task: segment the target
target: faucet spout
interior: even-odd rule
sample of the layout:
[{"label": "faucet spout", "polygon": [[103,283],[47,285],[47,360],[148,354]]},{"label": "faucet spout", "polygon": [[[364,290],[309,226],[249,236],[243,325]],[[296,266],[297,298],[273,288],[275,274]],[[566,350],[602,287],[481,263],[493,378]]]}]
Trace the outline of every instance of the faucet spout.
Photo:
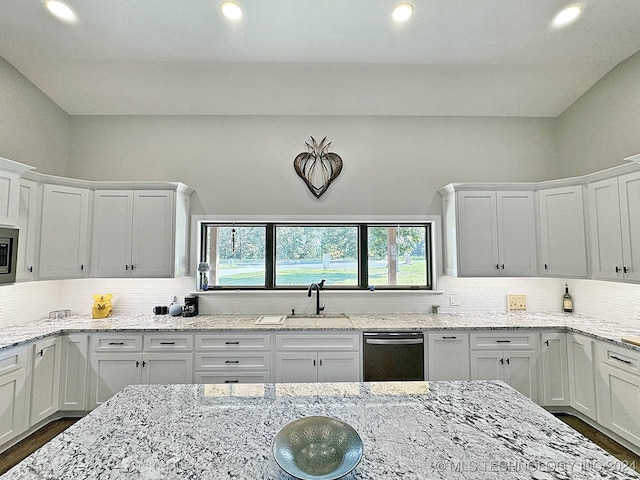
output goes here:
[{"label": "faucet spout", "polygon": [[319,283],[313,283],[309,286],[308,291],[308,297],[311,297],[313,289],[316,291],[316,315],[318,315],[324,310],[325,306],[320,306],[320,290],[324,288],[325,281],[324,279]]}]

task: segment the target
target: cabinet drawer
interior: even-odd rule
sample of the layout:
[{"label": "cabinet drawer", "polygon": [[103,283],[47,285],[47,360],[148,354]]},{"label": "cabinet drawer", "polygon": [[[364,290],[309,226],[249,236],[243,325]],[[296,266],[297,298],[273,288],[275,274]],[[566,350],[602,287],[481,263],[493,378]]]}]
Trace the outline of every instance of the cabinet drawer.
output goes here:
[{"label": "cabinet drawer", "polygon": [[271,354],[258,352],[254,353],[250,352],[246,353],[196,353],[196,370],[224,370],[271,369]]},{"label": "cabinet drawer", "polygon": [[247,371],[237,372],[199,372],[195,374],[195,384],[218,384],[241,383],[269,383],[271,380],[271,376],[270,372],[245,372]]},{"label": "cabinet drawer", "polygon": [[477,333],[470,334],[470,349],[494,349],[498,348],[503,349],[534,349],[536,346],[535,338],[537,334],[530,332],[525,332],[521,333],[513,331],[503,331],[505,332]]},{"label": "cabinet drawer", "polygon": [[344,350],[351,350],[355,351],[360,349],[360,334],[312,335],[307,334],[299,335],[288,334],[286,335],[276,335],[276,349],[279,351],[296,351],[321,350],[325,351]]},{"label": "cabinet drawer", "polygon": [[608,344],[604,342],[599,342],[598,347],[600,350],[600,359],[602,363],[609,365],[628,372],[640,376],[640,353],[633,350]]},{"label": "cabinet drawer", "polygon": [[225,333],[217,335],[196,335],[196,350],[201,351],[209,351],[213,350],[224,351],[249,350],[271,350],[271,335],[255,335],[239,333],[237,334]]},{"label": "cabinet drawer", "polygon": [[138,334],[99,334],[92,336],[92,350],[96,352],[142,352],[142,335]]},{"label": "cabinet drawer", "polygon": [[27,357],[27,347],[25,346],[11,348],[6,350],[0,351],[0,376],[13,372],[26,367]]},{"label": "cabinet drawer", "polygon": [[144,334],[144,351],[193,351],[193,335],[169,335],[165,334],[159,335],[148,335]]}]

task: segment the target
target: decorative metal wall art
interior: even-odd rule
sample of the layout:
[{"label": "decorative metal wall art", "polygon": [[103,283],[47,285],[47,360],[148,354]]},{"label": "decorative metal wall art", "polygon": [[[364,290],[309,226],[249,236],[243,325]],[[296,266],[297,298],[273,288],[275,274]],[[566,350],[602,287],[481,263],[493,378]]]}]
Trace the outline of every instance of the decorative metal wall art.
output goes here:
[{"label": "decorative metal wall art", "polygon": [[310,137],[311,143],[305,141],[308,151],[298,154],[294,160],[294,167],[297,174],[302,178],[309,189],[317,199],[328,190],[330,183],[337,178],[343,167],[343,162],[340,156],[334,153],[328,152],[332,142],[326,142],[326,137],[318,144],[313,137]]}]

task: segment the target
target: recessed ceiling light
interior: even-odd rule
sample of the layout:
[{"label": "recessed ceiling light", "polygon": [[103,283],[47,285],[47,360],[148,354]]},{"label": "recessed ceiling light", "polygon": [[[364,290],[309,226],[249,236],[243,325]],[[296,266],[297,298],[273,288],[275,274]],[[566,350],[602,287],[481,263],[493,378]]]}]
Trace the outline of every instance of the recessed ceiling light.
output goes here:
[{"label": "recessed ceiling light", "polygon": [[565,8],[556,15],[553,20],[553,26],[558,27],[563,27],[573,22],[579,17],[583,10],[583,6],[579,4],[575,4]]},{"label": "recessed ceiling light", "polygon": [[240,6],[236,3],[231,1],[226,1],[221,4],[221,9],[224,16],[228,19],[233,20],[237,20],[241,19],[242,15],[242,10]]},{"label": "recessed ceiling light", "polygon": [[50,13],[57,18],[63,21],[70,23],[74,23],[77,19],[75,12],[66,4],[61,1],[57,0],[45,0],[44,4]]},{"label": "recessed ceiling light", "polygon": [[404,22],[408,20],[412,16],[413,12],[413,6],[409,3],[401,3],[394,8],[392,12],[392,17],[394,21],[399,22]]}]

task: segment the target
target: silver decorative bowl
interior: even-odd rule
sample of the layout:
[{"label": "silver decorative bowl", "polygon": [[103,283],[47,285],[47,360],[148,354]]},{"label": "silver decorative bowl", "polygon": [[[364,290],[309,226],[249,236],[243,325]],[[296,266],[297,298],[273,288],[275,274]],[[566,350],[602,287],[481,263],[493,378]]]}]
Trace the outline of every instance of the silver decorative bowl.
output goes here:
[{"label": "silver decorative bowl", "polygon": [[350,425],[334,418],[319,416],[312,416],[299,419],[288,424],[279,431],[274,440],[273,448],[275,460],[282,469],[289,474],[301,480],[334,480],[345,476],[355,468],[362,458],[363,448],[362,440],[358,434]]}]

